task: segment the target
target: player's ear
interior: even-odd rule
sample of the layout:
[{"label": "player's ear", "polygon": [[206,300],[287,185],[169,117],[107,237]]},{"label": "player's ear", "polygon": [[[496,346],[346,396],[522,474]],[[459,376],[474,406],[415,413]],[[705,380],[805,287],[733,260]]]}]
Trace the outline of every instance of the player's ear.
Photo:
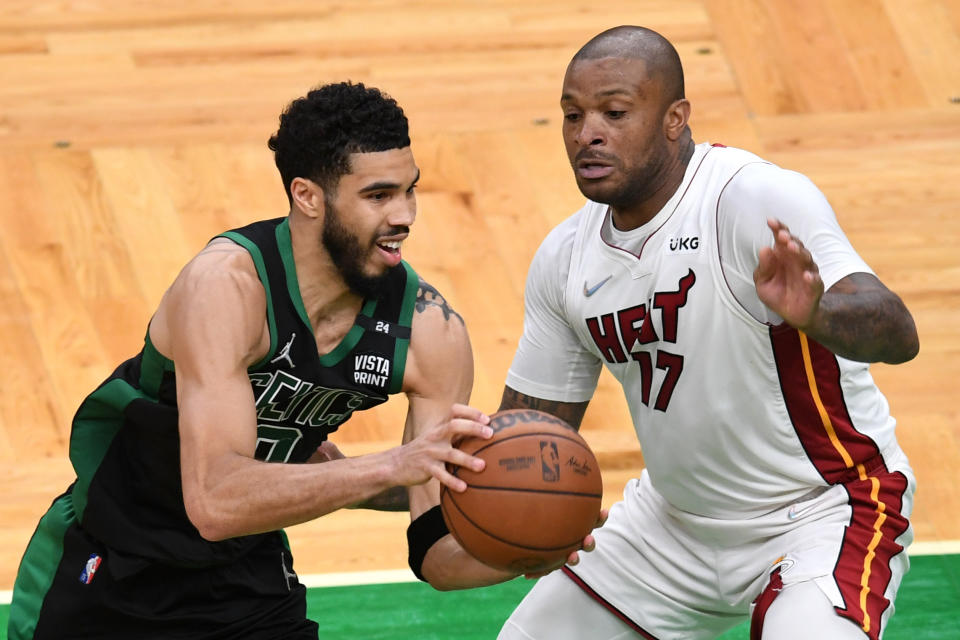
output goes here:
[{"label": "player's ear", "polygon": [[298,177],[291,180],[290,190],[293,205],[309,217],[315,219],[322,217],[324,210],[324,191],[318,184],[308,179]]},{"label": "player's ear", "polygon": [[687,127],[691,111],[690,104],[687,99],[680,99],[671,103],[664,116],[664,129],[666,137],[673,142],[679,139]]}]

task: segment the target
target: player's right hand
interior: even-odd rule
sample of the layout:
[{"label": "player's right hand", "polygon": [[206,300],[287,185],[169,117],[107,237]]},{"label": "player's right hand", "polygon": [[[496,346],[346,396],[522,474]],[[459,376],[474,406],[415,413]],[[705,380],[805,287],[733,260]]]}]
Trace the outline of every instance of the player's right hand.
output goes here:
[{"label": "player's right hand", "polygon": [[[589,552],[594,550],[596,546],[596,542],[594,537],[591,533],[585,536],[580,550],[572,551],[563,563],[562,562],[546,570],[533,573],[523,574],[526,579],[538,579],[565,565],[574,566],[579,563],[579,555],[580,551]],[[596,522],[595,529],[601,527],[607,520],[609,513],[608,509],[601,509]]]},{"label": "player's right hand", "polygon": [[394,450],[398,457],[399,484],[406,486],[421,484],[434,478],[453,491],[462,492],[468,487],[463,480],[452,475],[447,469],[447,464],[466,467],[476,472],[483,470],[486,461],[470,455],[456,448],[457,444],[466,438],[475,437],[486,439],[492,437],[494,431],[488,425],[491,418],[479,410],[465,405],[455,404],[444,421],[430,428],[409,442]]}]

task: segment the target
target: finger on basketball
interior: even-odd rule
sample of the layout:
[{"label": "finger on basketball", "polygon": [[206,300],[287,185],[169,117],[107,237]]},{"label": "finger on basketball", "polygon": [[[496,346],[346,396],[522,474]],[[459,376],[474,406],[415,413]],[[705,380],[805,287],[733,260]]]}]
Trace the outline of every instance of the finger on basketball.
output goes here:
[{"label": "finger on basketball", "polygon": [[445,468],[441,467],[440,468],[431,472],[432,474],[441,484],[449,489],[458,493],[462,493],[467,489],[467,485],[465,481],[451,474],[445,469]]},{"label": "finger on basketball", "polygon": [[593,551],[596,547],[596,543],[595,539],[592,534],[588,534],[584,539],[582,549],[587,552]]},{"label": "finger on basketball", "polygon": [[490,422],[490,418],[480,410],[466,405],[458,404],[454,404],[451,409],[451,414],[453,418],[462,418],[484,424],[488,424]]},{"label": "finger on basketball", "polygon": [[478,473],[484,469],[486,462],[484,459],[470,455],[456,448],[452,448],[444,459],[451,464],[460,467],[464,467]]},{"label": "finger on basketball", "polygon": [[489,438],[493,435],[493,431],[488,425],[469,419],[456,418],[450,421],[447,426],[448,432],[453,434],[452,439],[458,441],[471,437],[475,437],[485,439]]}]

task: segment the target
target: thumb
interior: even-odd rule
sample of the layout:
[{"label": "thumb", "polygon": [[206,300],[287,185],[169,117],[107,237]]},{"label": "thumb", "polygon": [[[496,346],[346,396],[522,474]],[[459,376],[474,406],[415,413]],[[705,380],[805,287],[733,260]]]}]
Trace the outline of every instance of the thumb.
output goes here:
[{"label": "thumb", "polygon": [[768,247],[762,247],[758,254],[758,264],[753,274],[755,283],[760,283],[770,279],[774,275],[776,268],[776,257],[772,248]]}]

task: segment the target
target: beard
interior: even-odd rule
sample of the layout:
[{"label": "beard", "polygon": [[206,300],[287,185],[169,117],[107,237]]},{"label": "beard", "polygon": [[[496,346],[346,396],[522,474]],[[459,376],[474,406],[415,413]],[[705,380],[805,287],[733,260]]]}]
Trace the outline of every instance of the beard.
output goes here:
[{"label": "beard", "polygon": [[340,213],[328,202],[325,208],[325,213],[321,240],[323,246],[331,257],[340,275],[351,290],[366,299],[379,298],[385,293],[391,272],[395,269],[403,268],[401,264],[389,269],[378,275],[368,275],[364,269],[371,247],[364,247],[359,238],[344,226]]},{"label": "beard", "polygon": [[[655,145],[654,151],[643,164],[633,166],[625,169],[618,159],[615,164],[624,178],[613,185],[593,184],[576,176],[578,186],[583,195],[596,202],[608,205],[618,211],[628,210],[637,204],[647,199],[661,187],[668,172],[670,155],[666,142],[661,139],[654,139],[651,143]],[[576,157],[573,165],[576,166]]]}]

